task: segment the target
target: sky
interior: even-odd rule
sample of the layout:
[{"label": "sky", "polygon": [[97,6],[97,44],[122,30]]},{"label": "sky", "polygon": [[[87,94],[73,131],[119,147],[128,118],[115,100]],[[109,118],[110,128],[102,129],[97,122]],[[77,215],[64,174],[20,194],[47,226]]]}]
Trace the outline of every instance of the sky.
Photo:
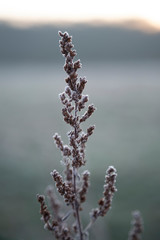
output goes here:
[{"label": "sky", "polygon": [[105,0],[100,0],[96,1],[92,0],[34,0],[1,0],[0,9],[0,20],[7,21],[12,22],[10,23],[18,22],[22,24],[39,23],[62,22],[71,22],[71,23],[91,21],[98,22],[113,22],[134,19],[143,20],[154,26],[156,28],[160,29],[160,15],[159,11],[160,7],[160,0],[113,0],[109,1]]}]

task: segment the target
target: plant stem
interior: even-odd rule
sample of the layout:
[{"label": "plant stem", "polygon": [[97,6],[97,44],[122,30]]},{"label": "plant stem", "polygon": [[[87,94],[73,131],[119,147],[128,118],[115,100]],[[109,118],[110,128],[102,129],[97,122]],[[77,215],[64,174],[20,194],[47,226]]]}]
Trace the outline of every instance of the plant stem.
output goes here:
[{"label": "plant stem", "polygon": [[[74,203],[76,217],[77,223],[77,227],[79,232],[80,240],[83,240],[83,235],[81,223],[80,219],[79,210],[79,204],[77,200],[77,193],[76,178],[77,174],[75,166],[73,168],[73,182],[74,186],[75,198],[75,205]],[[74,128],[75,134],[75,140],[76,142],[77,130],[77,103],[75,100],[75,121],[76,119]]]},{"label": "plant stem", "polygon": [[93,224],[94,224],[95,220],[91,220],[85,229],[84,232],[86,232],[90,229]]},{"label": "plant stem", "polygon": [[[81,224],[80,220],[79,209],[79,204],[77,200],[77,198],[75,198],[75,204],[74,208],[75,206],[75,211],[77,223],[78,230],[79,232],[80,240],[83,240],[83,236]],[[76,180],[76,176],[75,167],[73,168],[74,182],[74,189],[75,195],[77,195]]]}]

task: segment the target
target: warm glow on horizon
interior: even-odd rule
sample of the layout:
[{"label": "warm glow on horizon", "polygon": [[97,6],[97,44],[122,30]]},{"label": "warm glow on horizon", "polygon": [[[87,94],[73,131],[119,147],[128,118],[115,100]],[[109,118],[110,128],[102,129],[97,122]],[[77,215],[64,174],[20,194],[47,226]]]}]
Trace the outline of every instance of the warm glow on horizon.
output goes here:
[{"label": "warm glow on horizon", "polygon": [[47,23],[56,21],[65,22],[82,22],[94,20],[109,21],[119,21],[130,19],[138,19],[145,20],[155,27],[160,29],[160,24],[159,1],[157,0],[136,0],[132,1],[124,0],[111,0],[113,1],[99,0],[94,2],[93,0],[84,0],[78,1],[72,0],[68,1],[64,0],[47,0],[43,1],[39,0],[2,0],[0,6],[0,20],[12,22],[31,23]]}]

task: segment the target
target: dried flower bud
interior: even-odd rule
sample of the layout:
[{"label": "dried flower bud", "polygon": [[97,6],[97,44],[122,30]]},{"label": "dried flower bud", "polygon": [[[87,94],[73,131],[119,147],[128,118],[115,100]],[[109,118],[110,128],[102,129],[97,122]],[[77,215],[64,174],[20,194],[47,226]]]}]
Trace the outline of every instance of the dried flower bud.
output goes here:
[{"label": "dried flower bud", "polygon": [[74,64],[74,68],[77,72],[77,68],[78,69],[82,67],[82,65],[80,61],[81,60],[77,60]]},{"label": "dried flower bud", "polygon": [[[116,179],[117,175],[116,170],[113,166],[111,166],[107,169],[105,179],[104,191],[103,194],[104,195],[103,199],[98,203],[100,203],[99,206],[100,206],[99,209],[99,214],[100,216],[104,216],[110,208],[111,206],[113,195],[117,190],[115,186]],[[103,200],[103,204],[102,206],[102,202]]]},{"label": "dried flower bud", "polygon": [[70,156],[71,154],[71,150],[66,144],[63,148],[63,155],[66,156]]},{"label": "dried flower bud", "polygon": [[69,58],[71,57],[67,57],[66,62],[65,66],[64,64],[64,69],[68,75],[69,75],[74,72],[75,72],[73,64],[71,61],[72,59]]},{"label": "dried flower bud", "polygon": [[93,104],[91,105],[89,105],[88,108],[87,112],[85,112],[85,113],[80,120],[80,123],[84,122],[85,120],[86,122],[86,118],[87,119],[92,115],[95,110],[95,108]]},{"label": "dried flower bud", "polygon": [[83,91],[87,82],[86,78],[84,77],[85,78],[80,78],[80,82],[77,89],[79,94],[81,94]]},{"label": "dried flower bud", "polygon": [[65,191],[65,187],[63,182],[63,178],[62,177],[57,170],[54,170],[50,173],[54,180],[56,184],[57,189],[61,195],[64,195]]},{"label": "dried flower bud", "polygon": [[82,100],[78,103],[78,110],[80,111],[85,107],[85,103],[88,102],[89,98],[88,95],[84,95],[86,96],[82,96]]},{"label": "dried flower bud", "polygon": [[81,189],[79,192],[80,201],[81,203],[85,202],[86,198],[86,194],[89,186],[89,178],[90,174],[88,170],[84,171],[82,175],[83,175],[83,181]]},{"label": "dried flower bud", "polygon": [[95,125],[91,126],[87,129],[87,135],[90,136],[92,135],[95,128]]},{"label": "dried flower bud", "polygon": [[64,101],[66,98],[64,91],[63,93],[60,93],[59,96],[62,102],[63,104],[64,102]]},{"label": "dried flower bud", "polygon": [[69,125],[74,126],[73,116],[69,114],[68,110],[66,109],[68,108],[62,108],[62,113],[64,117],[64,121],[68,124],[71,124]]},{"label": "dried flower bud", "polygon": [[42,195],[37,194],[37,199],[40,204],[41,208],[40,206],[40,213],[42,216],[42,218],[45,224],[44,227],[45,228],[51,231],[53,230],[49,221],[51,217],[50,213],[49,212],[45,203],[45,197]]},{"label": "dried flower bud", "polygon": [[56,133],[55,134],[53,137],[55,141],[55,143],[58,149],[59,148],[62,152],[63,150],[63,143],[60,136]]},{"label": "dried flower bud", "polygon": [[68,104],[67,108],[68,107],[67,109],[70,114],[74,109],[74,106],[71,106],[71,104]]},{"label": "dried flower bud", "polygon": [[98,217],[99,215],[99,209],[97,207],[96,209],[92,209],[91,213],[90,214],[90,215],[94,222]]},{"label": "dried flower bud", "polygon": [[72,36],[71,38],[67,32],[61,33],[63,32],[59,32],[59,35],[63,38],[59,41],[62,54],[66,57],[70,54],[71,57],[74,57],[76,55],[76,51],[71,49],[74,47],[73,46],[72,41],[71,43]]},{"label": "dried flower bud", "polygon": [[65,173],[66,179],[66,180],[68,183],[72,182],[72,174],[73,172],[71,166],[70,168],[70,164],[66,164],[66,169],[64,173]]},{"label": "dried flower bud", "polygon": [[99,208],[95,209],[93,209],[91,213],[91,217],[95,220],[100,216],[104,216],[107,213],[111,206],[113,195],[117,189],[115,188],[116,176],[117,176],[116,169],[112,166],[110,166],[107,170],[106,172],[105,181],[103,196],[103,198],[99,200],[98,205],[99,203]]},{"label": "dried flower bud", "polygon": [[63,196],[64,196],[65,201],[67,204],[68,205],[73,202],[75,197],[75,193],[74,193],[72,188],[64,182],[62,177],[58,172],[57,170],[54,170],[50,173],[54,180],[55,181],[58,192]]},{"label": "dried flower bud", "polygon": [[69,97],[71,98],[71,90],[68,86],[65,88],[65,92],[68,96]]}]

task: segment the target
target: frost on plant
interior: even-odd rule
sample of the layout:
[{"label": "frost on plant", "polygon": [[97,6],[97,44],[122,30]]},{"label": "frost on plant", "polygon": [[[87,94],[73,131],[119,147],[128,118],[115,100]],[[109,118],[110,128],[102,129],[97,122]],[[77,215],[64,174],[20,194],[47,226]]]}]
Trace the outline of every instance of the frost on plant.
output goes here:
[{"label": "frost on plant", "polygon": [[[82,205],[86,200],[86,195],[90,184],[89,183],[90,174],[88,170],[80,171],[80,167],[85,166],[86,161],[85,156],[85,152],[86,144],[89,138],[94,133],[95,125],[89,126],[88,127],[85,133],[83,130],[81,125],[91,117],[95,110],[95,108],[93,104],[86,105],[89,99],[88,95],[84,95],[83,92],[87,81],[85,77],[79,77],[77,71],[82,67],[80,60],[74,61],[76,54],[76,52],[72,43],[72,37],[66,32],[58,32],[61,38],[60,45],[61,52],[65,59],[64,69],[67,75],[66,80],[66,86],[64,91],[59,95],[62,106],[62,113],[64,121],[70,126],[70,131],[67,133],[68,137],[68,145],[64,144],[59,134],[57,133],[53,136],[55,144],[62,154],[62,158],[64,169],[62,174],[56,170],[51,171],[51,176],[55,184],[56,189],[63,199],[63,204],[58,202],[55,191],[52,187],[48,188],[47,193],[50,203],[50,211],[47,206],[43,195],[37,195],[37,198],[40,204],[40,211],[44,224],[44,228],[54,233],[55,239],[70,240],[76,239],[83,240],[90,238],[88,232],[90,228],[97,219],[106,215],[111,206],[113,196],[116,191],[116,187],[115,186],[117,174],[116,169],[112,166],[108,167],[105,177],[104,192],[103,190],[102,198],[99,200],[96,208],[91,210],[89,214],[90,216],[90,220],[87,226],[83,226],[81,221],[80,212],[82,212]],[[68,210],[64,211],[62,207],[65,204]],[[82,109],[86,109],[83,114],[81,113]]]}]

